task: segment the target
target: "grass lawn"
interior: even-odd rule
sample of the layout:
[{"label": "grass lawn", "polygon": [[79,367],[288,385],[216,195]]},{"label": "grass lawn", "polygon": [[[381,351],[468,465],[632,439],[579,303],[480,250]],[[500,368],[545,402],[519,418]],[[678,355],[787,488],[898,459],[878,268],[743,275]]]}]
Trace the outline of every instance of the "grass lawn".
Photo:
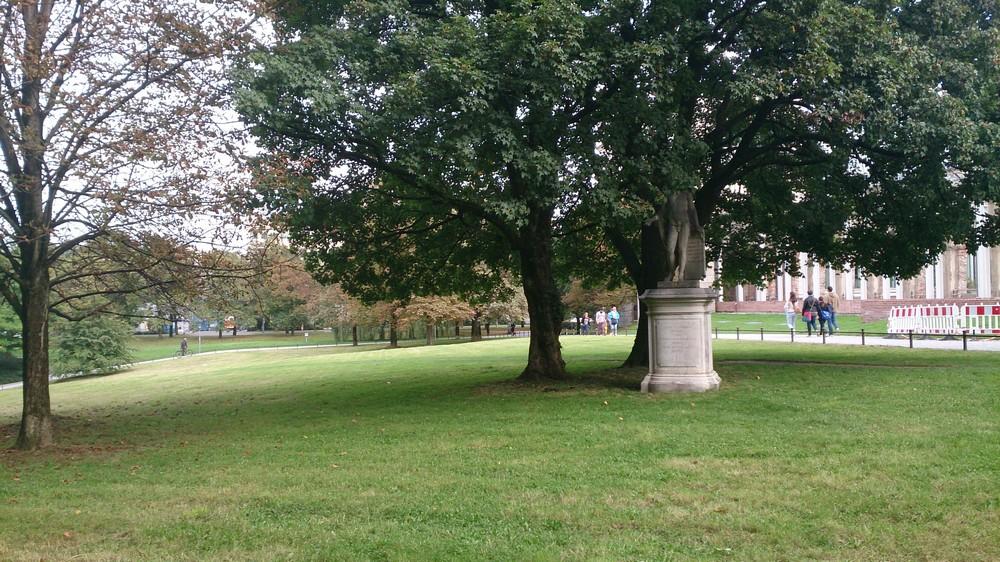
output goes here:
[{"label": "grass lawn", "polygon": [[[611,370],[626,355],[632,338],[573,337],[564,339],[565,354],[576,381],[533,388],[509,382],[524,364],[527,339],[391,350],[320,349],[203,356],[149,365],[120,375],[53,384],[54,411],[60,416],[60,449],[38,453],[0,452],[0,560],[884,560],[1000,560],[1000,372],[995,354],[828,346],[808,350],[785,344],[716,341],[717,368],[723,379],[722,391],[698,395],[642,395],[634,390],[643,373]],[[20,405],[19,392],[0,392],[0,446],[11,446]]]},{"label": "grass lawn", "polygon": [[[742,331],[758,331],[763,328],[767,331],[788,331],[784,313],[713,313],[712,318],[714,327],[720,330],[734,331],[738,328]],[[859,332],[862,328],[869,332],[884,333],[887,329],[887,321],[883,319],[873,322],[861,322],[861,315],[851,314],[837,314],[837,320],[842,332]],[[805,325],[800,315],[796,315],[796,330],[806,330]]]},{"label": "grass lawn", "polygon": [[[285,347],[309,345],[320,345],[340,343],[351,343],[335,336],[334,332],[316,331],[308,331],[308,343],[302,331],[294,334],[270,333],[259,333],[241,334],[234,337],[228,334],[221,338],[216,335],[201,336],[201,352],[262,347]],[[145,335],[133,337],[134,358],[138,361],[171,357],[177,354],[183,336],[167,337],[168,336]],[[199,351],[198,336],[187,336],[189,344],[189,351],[195,353]]]}]

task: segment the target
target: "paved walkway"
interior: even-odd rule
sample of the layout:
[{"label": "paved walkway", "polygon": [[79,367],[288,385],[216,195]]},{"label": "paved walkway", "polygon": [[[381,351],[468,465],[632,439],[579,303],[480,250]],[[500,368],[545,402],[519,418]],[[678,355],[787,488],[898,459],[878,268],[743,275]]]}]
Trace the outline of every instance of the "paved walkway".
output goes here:
[{"label": "paved walkway", "polygon": [[[863,344],[861,335],[853,333],[849,334],[837,334],[824,338],[818,335],[807,336],[805,332],[795,331],[794,344],[858,345],[892,347],[910,347],[910,338],[902,334],[897,338],[888,338],[882,335],[876,336],[866,334]],[[925,338],[915,334],[911,343],[914,349],[963,350],[962,336],[956,336],[952,339],[944,340],[938,336]],[[978,337],[968,336],[967,341],[968,351],[1000,351],[1000,337]],[[792,339],[790,333],[764,333],[763,341],[789,343]],[[738,339],[742,341],[761,341],[760,331],[741,331]],[[720,331],[717,335],[713,332],[713,338],[731,340],[737,339],[737,333]]]},{"label": "paved walkway", "polygon": [[[190,353],[184,357],[178,356],[173,356],[164,358],[134,362],[127,367],[177,360],[191,360],[192,358],[210,355],[233,353],[289,350],[296,350],[341,347],[351,347],[352,343],[344,343],[341,344],[299,345],[291,346],[274,346],[207,351],[200,353]],[[56,382],[84,376],[80,374],[74,375],[50,376],[50,382]],[[21,388],[23,382],[17,382],[0,385],[0,391],[17,388]],[[386,342],[359,342],[359,346],[363,346],[381,344]]]}]

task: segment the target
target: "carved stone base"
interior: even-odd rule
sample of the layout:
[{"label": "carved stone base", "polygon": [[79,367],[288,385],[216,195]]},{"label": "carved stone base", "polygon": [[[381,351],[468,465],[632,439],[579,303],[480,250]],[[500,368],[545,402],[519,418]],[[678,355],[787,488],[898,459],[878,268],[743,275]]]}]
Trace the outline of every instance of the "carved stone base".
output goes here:
[{"label": "carved stone base", "polygon": [[648,289],[640,297],[648,306],[650,369],[642,384],[642,392],[699,392],[718,389],[721,381],[713,366],[711,338],[711,317],[718,295],[714,289],[686,287]]}]

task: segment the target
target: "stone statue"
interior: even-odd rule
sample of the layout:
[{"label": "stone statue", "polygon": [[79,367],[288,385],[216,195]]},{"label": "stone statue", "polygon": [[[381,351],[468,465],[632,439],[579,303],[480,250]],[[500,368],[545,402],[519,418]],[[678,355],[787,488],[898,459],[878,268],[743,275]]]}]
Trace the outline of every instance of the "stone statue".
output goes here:
[{"label": "stone statue", "polygon": [[704,248],[704,232],[698,220],[692,191],[685,190],[671,193],[666,203],[658,210],[656,219],[661,238],[665,246],[667,271],[665,282],[672,284],[685,284],[685,282],[697,282],[704,278],[705,265]]},{"label": "stone statue", "polygon": [[704,232],[697,217],[693,191],[682,191],[669,194],[666,202],[646,224],[645,233],[652,229],[652,221],[657,223],[656,229],[661,236],[666,264],[665,278],[658,283],[656,288],[647,288],[639,298],[646,305],[649,335],[649,372],[641,383],[642,392],[702,392],[720,388],[720,379],[713,366],[711,330],[711,314],[715,308],[718,297],[717,290],[702,285],[706,270]]}]

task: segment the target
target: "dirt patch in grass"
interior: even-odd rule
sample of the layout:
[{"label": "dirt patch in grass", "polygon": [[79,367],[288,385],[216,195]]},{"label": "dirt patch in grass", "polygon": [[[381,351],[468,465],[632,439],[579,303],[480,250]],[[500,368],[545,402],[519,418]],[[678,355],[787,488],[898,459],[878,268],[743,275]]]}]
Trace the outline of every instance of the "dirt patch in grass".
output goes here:
[{"label": "dirt patch in grass", "polygon": [[0,449],[0,463],[9,469],[13,470],[27,463],[42,460],[56,463],[80,461],[84,459],[114,454],[124,451],[135,449],[135,445],[127,444],[107,444],[103,445],[89,445],[57,446],[35,451],[23,451],[11,448]]},{"label": "dirt patch in grass", "polygon": [[[13,448],[14,442],[19,430],[19,424],[14,423],[0,426],[0,441],[7,442],[11,445],[6,448],[0,448],[0,464],[13,468],[24,462],[31,461],[46,460],[55,462],[66,461],[75,461],[90,457],[99,456],[135,449],[137,445],[124,441],[109,443],[73,444],[63,444],[35,451],[24,451]],[[60,431],[60,427],[71,427],[80,421],[72,417],[53,416],[57,438],[57,443],[68,440],[65,431]]]}]

